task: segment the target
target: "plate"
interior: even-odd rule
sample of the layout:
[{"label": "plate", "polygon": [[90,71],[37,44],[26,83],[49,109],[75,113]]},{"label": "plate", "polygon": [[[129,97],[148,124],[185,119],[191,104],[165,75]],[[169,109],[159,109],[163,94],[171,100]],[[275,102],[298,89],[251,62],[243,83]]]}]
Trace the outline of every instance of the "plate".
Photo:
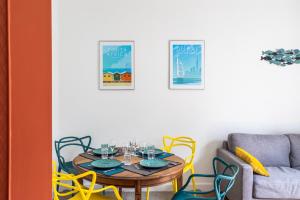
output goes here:
[{"label": "plate", "polygon": [[96,168],[107,169],[114,168],[120,166],[122,163],[116,160],[112,159],[98,159],[100,160],[96,160],[92,162],[91,161],[91,165]]},{"label": "plate", "polygon": [[[91,152],[93,152],[93,154],[98,155],[102,155],[101,148],[97,148],[99,149],[95,149]],[[116,154],[118,151],[118,149],[114,149],[114,150],[113,152],[110,148],[108,151],[108,155]]]},{"label": "plate", "polygon": [[[155,149],[154,152],[155,156],[165,153],[160,149]],[[142,153],[139,149],[138,153],[141,155]],[[143,153],[146,155],[149,153],[146,151]]]},{"label": "plate", "polygon": [[141,166],[147,168],[161,168],[166,166],[170,163],[169,162],[161,159],[152,159],[148,160],[141,160],[140,163]]}]

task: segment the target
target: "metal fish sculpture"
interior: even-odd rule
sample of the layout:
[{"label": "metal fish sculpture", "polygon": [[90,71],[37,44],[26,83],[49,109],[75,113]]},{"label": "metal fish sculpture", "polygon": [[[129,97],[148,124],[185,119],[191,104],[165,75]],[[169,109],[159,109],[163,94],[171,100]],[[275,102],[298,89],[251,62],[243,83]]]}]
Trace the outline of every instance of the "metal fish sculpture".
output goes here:
[{"label": "metal fish sculpture", "polygon": [[281,48],[274,51],[269,50],[265,51],[262,51],[261,61],[262,60],[264,60],[270,63],[270,64],[274,64],[280,66],[285,66],[295,64],[300,64],[300,51],[299,49],[295,49],[285,50]]}]

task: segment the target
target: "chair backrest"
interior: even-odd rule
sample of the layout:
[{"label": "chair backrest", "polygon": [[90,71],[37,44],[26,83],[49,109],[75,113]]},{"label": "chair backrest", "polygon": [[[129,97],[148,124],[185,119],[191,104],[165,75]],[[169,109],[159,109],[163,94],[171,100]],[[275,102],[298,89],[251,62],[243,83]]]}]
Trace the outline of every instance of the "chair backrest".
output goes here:
[{"label": "chair backrest", "polygon": [[65,158],[63,157],[61,152],[62,150],[63,149],[67,147],[73,146],[82,148],[82,149],[83,152],[87,152],[89,150],[91,142],[91,136],[85,136],[80,138],[78,137],[71,136],[67,137],[64,137],[57,141],[55,141],[55,149],[59,164],[60,167],[65,170],[64,168]]},{"label": "chair backrest", "polygon": [[[238,166],[226,163],[225,161],[220,158],[216,157],[213,160],[213,168],[215,176],[214,185],[216,196],[218,200],[223,200],[228,192],[233,186],[235,181],[235,179],[239,171],[239,170]],[[217,169],[217,164],[222,166],[218,166],[219,169],[222,169],[221,173],[220,171],[219,173]]]},{"label": "chair backrest", "polygon": [[[60,198],[58,197],[67,197],[72,195],[78,192],[82,200],[89,200],[90,197],[93,191],[96,181],[96,173],[92,171],[85,172],[85,173],[81,175],[82,177],[91,175],[92,177],[90,185],[91,186],[87,189],[83,188],[74,175],[70,174],[65,174],[57,172],[56,165],[56,164],[53,160],[52,182],[52,186],[53,190],[54,200],[59,200]],[[63,192],[57,191],[59,190],[57,189],[62,187],[69,190],[64,190]],[[71,185],[65,182],[69,182],[71,181],[74,183]],[[56,187],[59,185],[61,187]]]},{"label": "chair backrest", "polygon": [[191,154],[185,158],[185,161],[186,165],[192,164],[194,159],[196,147],[196,141],[189,137],[181,136],[179,137],[163,136],[163,143],[164,147],[163,150],[169,153],[171,152],[174,147],[180,147],[178,146],[187,147],[191,152]]}]

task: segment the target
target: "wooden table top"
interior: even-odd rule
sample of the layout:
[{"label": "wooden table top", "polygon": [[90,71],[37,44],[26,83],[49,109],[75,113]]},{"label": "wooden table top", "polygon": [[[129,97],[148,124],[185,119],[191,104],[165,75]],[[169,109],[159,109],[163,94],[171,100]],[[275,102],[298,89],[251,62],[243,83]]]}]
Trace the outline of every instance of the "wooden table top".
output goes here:
[{"label": "wooden table top", "polygon": [[[106,176],[97,172],[97,183],[104,184],[113,184],[117,186],[128,187],[133,187],[136,181],[139,181],[142,187],[158,185],[164,183],[168,182],[180,176],[182,176],[182,172],[184,167],[184,163],[185,163],[183,159],[175,155],[163,159],[166,160],[178,162],[181,164],[150,175],[149,176],[145,176],[132,172],[126,170],[120,173],[110,176]],[[88,162],[93,160],[78,155],[73,161],[73,166],[81,172],[90,171],[87,169],[83,168],[78,165]],[[137,163],[142,159],[132,155],[132,163]],[[124,160],[123,156],[120,156],[113,158],[122,162]]]}]

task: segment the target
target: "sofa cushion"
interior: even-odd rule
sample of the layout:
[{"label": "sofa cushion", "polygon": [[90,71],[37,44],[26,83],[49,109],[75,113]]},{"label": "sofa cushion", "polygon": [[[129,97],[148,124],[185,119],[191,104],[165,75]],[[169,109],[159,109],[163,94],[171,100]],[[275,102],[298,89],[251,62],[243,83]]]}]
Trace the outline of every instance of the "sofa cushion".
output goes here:
[{"label": "sofa cushion", "polygon": [[290,150],[290,143],[288,137],[285,135],[266,135],[250,134],[232,133],[234,134],[229,134],[228,139],[228,143],[229,149],[233,154],[236,146],[240,147],[244,149],[255,157],[265,166],[274,166],[279,167],[281,166],[286,167],[290,167],[290,162],[289,158]]},{"label": "sofa cushion", "polygon": [[268,172],[260,161],[258,160],[252,155],[250,153],[239,147],[236,147],[235,152],[236,156],[238,157],[247,163],[252,167],[254,172],[260,175],[267,176],[269,176],[269,174]]},{"label": "sofa cushion", "polygon": [[300,169],[300,134],[287,134],[288,137],[290,141],[291,145],[291,152],[290,157],[291,167],[295,168]]},{"label": "sofa cushion", "polygon": [[270,177],[267,177],[258,175],[254,175],[253,186],[253,194],[254,198],[261,199],[267,198],[270,199],[289,199],[287,198],[296,199],[300,199],[300,170],[295,169],[287,167],[267,167],[268,172],[270,173]]}]

